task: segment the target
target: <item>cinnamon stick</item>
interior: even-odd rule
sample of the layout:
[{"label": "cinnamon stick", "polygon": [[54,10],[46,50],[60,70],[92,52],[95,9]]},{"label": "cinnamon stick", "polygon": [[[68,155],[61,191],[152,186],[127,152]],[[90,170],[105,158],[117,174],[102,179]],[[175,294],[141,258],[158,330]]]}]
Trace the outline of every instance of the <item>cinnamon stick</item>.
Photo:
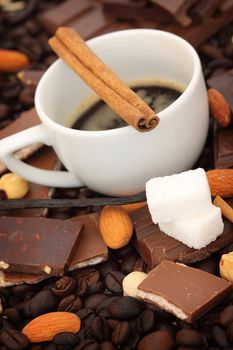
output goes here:
[{"label": "cinnamon stick", "polygon": [[66,62],[68,66],[74,70],[76,74],[103,99],[119,116],[136,129],[140,131],[150,131],[158,124],[159,119],[154,112],[142,99],[120,80],[120,78],[94,54],[75,30],[71,28],[62,27],[57,30],[56,36],[49,40],[49,44],[57,54],[60,57]]},{"label": "cinnamon stick", "polygon": [[222,215],[224,215],[227,219],[233,223],[233,209],[222,197],[218,196],[217,195],[213,201],[213,204],[221,209]]}]

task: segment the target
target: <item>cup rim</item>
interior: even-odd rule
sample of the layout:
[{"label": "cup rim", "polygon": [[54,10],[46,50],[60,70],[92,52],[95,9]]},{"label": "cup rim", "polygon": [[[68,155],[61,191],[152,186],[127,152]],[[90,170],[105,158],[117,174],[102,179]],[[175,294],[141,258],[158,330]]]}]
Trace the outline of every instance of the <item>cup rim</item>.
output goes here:
[{"label": "cup rim", "polygon": [[[117,36],[134,35],[140,33],[156,33],[165,37],[169,37],[170,39],[175,40],[184,46],[189,50],[193,60],[193,74],[190,81],[182,93],[173,103],[157,114],[160,119],[166,118],[169,111],[174,107],[178,107],[180,103],[183,103],[183,100],[187,98],[194,86],[195,86],[201,72],[201,65],[199,57],[196,51],[192,45],[187,41],[181,37],[175,34],[161,30],[155,29],[135,28],[137,29],[127,29],[104,34],[93,38],[87,41],[87,44],[98,41],[100,42],[106,38],[112,37],[113,38]],[[34,98],[35,106],[37,112],[41,121],[44,122],[54,129],[54,128],[67,133],[83,136],[110,136],[117,134],[121,134],[134,132],[139,133],[136,129],[129,125],[120,128],[94,131],[90,130],[83,130],[73,129],[64,125],[59,124],[48,116],[44,109],[41,105],[40,100],[40,95],[45,81],[54,70],[63,62],[59,57],[45,72],[39,82],[36,89]],[[158,126],[155,130],[160,126]]]}]

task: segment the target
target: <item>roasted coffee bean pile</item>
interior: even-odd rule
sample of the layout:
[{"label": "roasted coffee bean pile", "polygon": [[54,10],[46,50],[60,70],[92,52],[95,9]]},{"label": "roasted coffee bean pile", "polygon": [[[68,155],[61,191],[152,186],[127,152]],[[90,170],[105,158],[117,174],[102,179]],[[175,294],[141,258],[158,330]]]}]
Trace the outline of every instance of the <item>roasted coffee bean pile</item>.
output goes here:
[{"label": "roasted coffee bean pile", "polygon": [[[109,260],[97,266],[80,269],[60,278],[52,278],[34,285],[22,285],[0,289],[1,303],[3,310],[0,321],[1,325],[0,338],[1,342],[0,349],[10,349],[14,350],[21,349],[56,349],[60,350],[73,349],[100,349],[107,350],[120,348],[126,350],[138,348],[143,350],[152,349],[155,343],[158,350],[181,349],[233,349],[233,306],[230,300],[212,310],[193,325],[186,324],[166,312],[145,304],[139,300],[122,294],[122,279],[128,273],[136,270],[147,271],[146,266],[130,244],[112,253]],[[29,321],[38,316],[51,311],[67,311],[77,314],[81,320],[81,330],[76,334],[65,332],[57,334],[51,342],[30,345],[28,339],[20,331]],[[202,268],[207,269],[216,263],[212,257]]]},{"label": "roasted coffee bean pile", "polygon": [[[116,251],[111,251],[109,260],[99,265],[75,271],[61,278],[52,278],[34,285],[27,284],[0,289],[0,350],[19,350],[23,349],[40,350],[91,350],[100,349],[104,350],[121,349],[127,350],[134,349],[147,350],[154,349],[158,350],[233,349],[233,308],[232,297],[209,312],[194,324],[190,325],[178,320],[173,316],[163,311],[131,297],[123,297],[122,281],[125,275],[133,271],[139,271],[148,272],[149,268],[130,244],[125,247]],[[38,15],[47,9],[61,2],[61,0],[28,0],[25,9],[16,16],[6,12],[0,12],[0,34],[1,48],[20,50],[29,56],[31,69],[46,69],[56,58],[47,44],[47,40],[50,35],[45,32],[38,19]],[[42,314],[56,310],[76,313],[81,318],[81,330],[76,334],[65,332],[57,334],[51,342],[31,344],[21,330],[29,321]],[[22,84],[16,74],[0,73],[0,129],[8,125],[23,111],[32,107],[35,87]],[[233,67],[233,45],[230,39],[233,34],[233,25],[229,25],[201,46],[199,51],[202,61],[205,78],[209,79]],[[212,135],[213,129],[210,128],[208,140],[202,155],[197,165],[207,169],[213,168]],[[60,189],[54,194],[58,198],[78,198],[88,197],[96,195],[87,189]],[[48,216],[65,219],[77,215],[99,210],[95,208],[80,209],[76,211],[64,208],[60,210],[51,210]],[[202,262],[196,263],[196,267],[217,275],[220,273],[218,268],[220,252]],[[223,252],[232,251],[233,247],[229,247]],[[0,198],[5,196],[0,192]]]}]

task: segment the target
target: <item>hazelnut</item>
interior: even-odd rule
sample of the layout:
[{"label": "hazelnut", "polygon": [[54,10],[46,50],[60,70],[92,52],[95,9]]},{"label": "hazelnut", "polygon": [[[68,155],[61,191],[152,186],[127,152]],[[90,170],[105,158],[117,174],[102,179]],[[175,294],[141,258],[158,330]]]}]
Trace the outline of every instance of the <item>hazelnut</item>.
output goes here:
[{"label": "hazelnut", "polygon": [[233,252],[230,252],[230,253],[222,255],[221,259],[220,260],[220,273],[221,277],[227,280],[232,283],[233,283]]},{"label": "hazelnut", "polygon": [[14,173],[8,173],[3,175],[0,179],[0,189],[4,190],[6,193],[8,199],[20,199],[24,197],[27,193],[29,189],[28,182],[16,174]]}]

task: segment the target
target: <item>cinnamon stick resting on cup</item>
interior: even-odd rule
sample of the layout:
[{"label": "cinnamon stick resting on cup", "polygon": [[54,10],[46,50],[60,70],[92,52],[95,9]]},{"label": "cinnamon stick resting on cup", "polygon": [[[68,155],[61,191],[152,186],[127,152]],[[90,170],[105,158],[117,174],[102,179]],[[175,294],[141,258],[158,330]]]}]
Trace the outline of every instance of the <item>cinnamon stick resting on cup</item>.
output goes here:
[{"label": "cinnamon stick resting on cup", "polygon": [[159,119],[153,110],[115,74],[100,58],[96,56],[94,52],[87,46],[85,42],[74,29],[66,27],[60,27],[56,32],[55,36],[50,39],[49,43],[52,48],[61,59],[91,88],[96,92],[98,96],[106,102],[116,113],[130,125],[141,132],[150,131],[158,125]]}]

